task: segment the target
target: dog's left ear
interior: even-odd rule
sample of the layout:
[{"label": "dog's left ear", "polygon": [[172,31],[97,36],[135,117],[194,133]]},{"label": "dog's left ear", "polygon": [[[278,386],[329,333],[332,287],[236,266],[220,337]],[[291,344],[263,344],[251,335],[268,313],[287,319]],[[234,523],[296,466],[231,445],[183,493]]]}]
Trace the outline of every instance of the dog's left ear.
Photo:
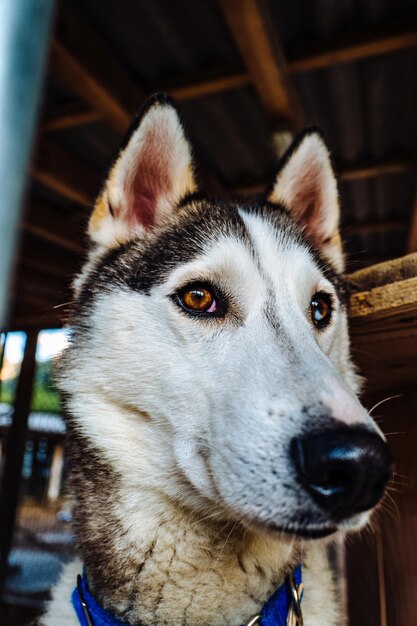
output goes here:
[{"label": "dog's left ear", "polygon": [[332,264],[339,272],[344,270],[344,258],[339,231],[340,211],[337,184],[330,157],[329,152],[319,131],[315,129],[307,129],[303,135],[295,141],[284,156],[272,190],[266,199],[272,203],[283,205],[304,230],[314,245]]},{"label": "dog's left ear", "polygon": [[113,247],[140,236],[148,230],[159,227],[174,210],[185,196],[197,191],[190,144],[186,138],[176,107],[168,97],[162,94],[151,98],[134,121],[125,143],[122,147],[96,204],[89,223],[89,235],[96,244],[106,247]]}]

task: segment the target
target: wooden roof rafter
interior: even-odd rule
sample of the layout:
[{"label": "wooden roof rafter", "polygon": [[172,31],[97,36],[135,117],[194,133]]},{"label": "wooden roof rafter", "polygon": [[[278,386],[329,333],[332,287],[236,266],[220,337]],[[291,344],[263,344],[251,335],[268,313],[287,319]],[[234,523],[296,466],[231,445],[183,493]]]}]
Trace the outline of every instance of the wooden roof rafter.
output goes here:
[{"label": "wooden roof rafter", "polygon": [[100,187],[101,179],[95,170],[84,163],[56,143],[44,138],[39,142],[35,160],[32,166],[32,174],[35,180],[71,201],[86,207],[91,207],[95,195]]},{"label": "wooden roof rafter", "polygon": [[277,34],[273,29],[273,21],[269,13],[265,0],[219,0],[220,8],[245,65],[252,83],[256,90],[265,110],[273,121],[287,121],[294,130],[302,126],[302,115],[301,106],[289,80],[286,60]]},{"label": "wooden roof rafter", "polygon": [[46,133],[64,130],[70,128],[77,127],[101,121],[104,119],[102,113],[88,105],[76,101],[72,101],[52,111],[46,113],[43,121],[41,124],[41,131]]},{"label": "wooden roof rafter", "polygon": [[[346,163],[339,169],[337,177],[342,182],[346,182],[371,178],[384,175],[392,175],[409,171],[415,166],[414,160],[410,158],[393,158],[389,155],[385,157],[373,160],[362,161],[362,159],[350,163]],[[254,194],[263,192],[267,186],[268,182],[251,185],[241,186],[237,187],[234,191],[240,194]]]},{"label": "wooden roof rafter", "polygon": [[[417,25],[396,25],[388,29],[352,33],[324,42],[312,43],[285,57],[278,40],[276,32],[271,31],[273,21],[263,0],[219,0],[222,11],[246,66],[246,70],[224,73],[212,78],[197,77],[191,82],[160,87],[180,101],[192,99],[239,88],[252,83],[257,90],[266,110],[273,118],[288,119],[297,127],[301,121],[301,109],[289,80],[289,74],[312,71],[316,69],[354,61],[411,47],[417,45]],[[59,111],[45,120],[44,129],[50,131],[107,119],[116,130],[123,132],[147,95],[132,79],[124,67],[115,57],[114,53],[68,2],[62,4],[58,24],[57,35],[52,46],[52,66],[55,72],[81,100],[91,106],[70,105],[68,110]]]},{"label": "wooden roof rafter", "polygon": [[[164,86],[158,87],[158,91],[168,92],[174,99],[181,101],[185,101],[225,92],[243,87],[250,84],[250,79],[247,73],[243,72],[236,72],[234,73],[227,73],[211,78],[202,78],[195,81],[186,83],[180,82],[173,86]],[[51,112],[46,116],[41,128],[45,132],[52,132],[102,121],[106,119],[102,112],[87,105],[76,102],[72,102],[67,105],[55,111]],[[72,77],[70,81],[72,85]]]},{"label": "wooden roof rafter", "polygon": [[350,322],[353,348],[360,366],[373,383],[367,387],[369,391],[386,390],[399,385],[414,384],[417,376],[417,362],[415,356],[417,348],[417,254],[411,254],[402,258],[391,260],[353,273],[348,278],[353,292],[350,299]]},{"label": "wooden roof rafter", "polygon": [[318,42],[305,43],[288,55],[288,71],[293,74],[313,71],[342,64],[354,62],[368,58],[396,52],[417,46],[417,23],[403,24],[360,32],[343,33],[326,41],[322,39]]},{"label": "wooden roof rafter", "polygon": [[45,241],[52,243],[73,253],[81,255],[84,251],[83,240],[84,234],[81,227],[81,219],[75,220],[73,215],[60,215],[58,211],[50,208],[40,201],[32,199],[24,215],[22,225],[25,231]]}]

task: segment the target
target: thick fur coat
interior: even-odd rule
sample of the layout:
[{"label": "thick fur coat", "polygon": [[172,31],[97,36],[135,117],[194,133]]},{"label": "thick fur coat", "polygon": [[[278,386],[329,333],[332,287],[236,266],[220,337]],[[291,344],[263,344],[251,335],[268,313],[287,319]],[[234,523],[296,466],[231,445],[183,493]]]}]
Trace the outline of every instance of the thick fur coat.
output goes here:
[{"label": "thick fur coat", "polygon": [[[350,359],[342,249],[338,232],[339,212],[337,187],[327,149],[318,131],[310,130],[297,140],[283,160],[271,191],[258,201],[212,201],[201,194],[195,177],[191,148],[174,105],[163,97],[152,99],[133,126],[97,202],[88,230],[93,243],[89,259],[76,283],[71,343],[60,365],[60,383],[68,415],[74,525],[79,553],[96,599],[121,620],[147,626],[236,626],[248,622],[299,561],[304,565],[304,626],[335,626],[342,623],[325,548],[331,539],[368,522],[369,510],[334,517],[322,509],[301,484],[289,451],[293,438],[336,426],[377,432],[375,424],[357,399],[358,379]],[[75,626],[78,622],[70,604],[70,594],[82,565],[78,560],[66,568],[42,622],[43,626]]]}]

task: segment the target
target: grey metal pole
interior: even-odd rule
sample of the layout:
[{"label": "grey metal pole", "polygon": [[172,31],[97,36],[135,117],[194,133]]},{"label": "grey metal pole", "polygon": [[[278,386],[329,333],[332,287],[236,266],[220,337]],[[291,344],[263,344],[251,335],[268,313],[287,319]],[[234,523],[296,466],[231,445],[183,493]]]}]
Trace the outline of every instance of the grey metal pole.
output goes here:
[{"label": "grey metal pole", "polygon": [[7,298],[17,241],[18,228],[24,194],[44,71],[54,0],[0,0],[0,195],[0,329],[4,327],[6,312]]}]

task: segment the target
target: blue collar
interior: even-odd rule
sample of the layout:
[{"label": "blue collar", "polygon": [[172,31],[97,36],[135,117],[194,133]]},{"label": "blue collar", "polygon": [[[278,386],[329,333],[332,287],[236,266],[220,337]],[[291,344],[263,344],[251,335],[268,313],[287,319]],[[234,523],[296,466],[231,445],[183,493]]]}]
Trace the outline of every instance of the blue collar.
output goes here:
[{"label": "blue collar", "polygon": [[[297,590],[301,584],[302,580],[301,564],[294,571],[292,578],[287,578],[285,582],[276,590],[263,607],[257,620],[251,620],[250,624],[258,624],[261,626],[286,626],[291,608],[296,614],[297,608],[297,601],[294,602],[294,592],[297,596]],[[130,626],[126,622],[122,622],[100,606],[95,599],[89,592],[87,581],[85,575],[77,577],[77,585],[73,591],[71,598],[73,606],[81,626]],[[300,602],[302,597],[302,590],[299,590]]]}]

